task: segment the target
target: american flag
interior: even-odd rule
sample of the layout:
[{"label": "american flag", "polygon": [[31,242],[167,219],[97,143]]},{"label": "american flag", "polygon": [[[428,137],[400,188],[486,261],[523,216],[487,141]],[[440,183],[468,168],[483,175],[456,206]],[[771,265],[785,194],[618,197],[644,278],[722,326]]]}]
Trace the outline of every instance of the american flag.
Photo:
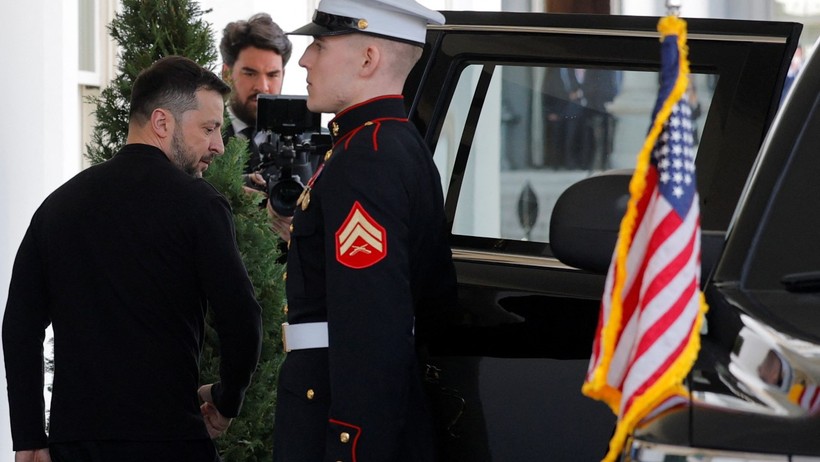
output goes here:
[{"label": "american flag", "polygon": [[815,415],[820,413],[820,387],[814,384],[809,384],[801,383],[792,386],[790,390],[789,397],[792,401],[807,411],[811,415]]},{"label": "american flag", "polygon": [[673,405],[685,402],[686,390],[682,383],[691,368],[700,345],[699,333],[706,305],[699,287],[700,275],[700,215],[695,177],[695,158],[691,110],[684,96],[688,83],[688,68],[685,21],[673,15],[660,19],[658,28],[661,33],[661,84],[648,136],[638,157],[636,168],[630,183],[630,197],[605,285],[597,331],[587,376],[582,390],[587,396],[604,401],[619,418],[605,461],[616,460],[627,437],[641,420]]}]

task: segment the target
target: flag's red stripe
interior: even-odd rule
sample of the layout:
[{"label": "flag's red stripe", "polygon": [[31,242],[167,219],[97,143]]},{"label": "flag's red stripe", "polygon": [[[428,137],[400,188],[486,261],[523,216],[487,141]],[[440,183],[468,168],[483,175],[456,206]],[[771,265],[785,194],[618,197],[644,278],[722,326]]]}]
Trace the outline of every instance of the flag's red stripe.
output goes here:
[{"label": "flag's red stripe", "polygon": [[621,415],[626,415],[633,403],[636,397],[642,396],[649,387],[656,382],[657,378],[664,374],[674,363],[679,357],[686,346],[688,345],[694,323],[690,323],[684,340],[680,342],[673,352],[668,355],[665,360],[658,368],[655,374],[654,374],[648,379],[627,398],[621,408]]},{"label": "flag's red stripe", "polygon": [[[685,291],[665,313],[660,319],[644,332],[640,332],[636,335],[640,340],[636,346],[634,355],[627,366],[622,379],[617,388],[623,389],[624,382],[628,379],[633,378],[633,368],[635,364],[659,338],[669,339],[668,335],[664,337],[664,334],[668,334],[669,328],[685,310],[695,296],[697,296],[697,285],[694,281],[687,286]],[[674,359],[682,348],[688,343],[689,333],[686,334],[672,352],[667,353],[667,360],[670,358]],[[666,371],[665,367],[656,369],[653,373],[647,380],[653,382]],[[641,388],[636,390],[633,394],[640,394],[646,385],[642,385]]]},{"label": "flag's red stripe", "polygon": [[[664,335],[677,318],[685,309],[693,296],[697,296],[697,281],[691,281],[680,296],[674,298],[674,302],[664,314],[651,326],[643,332],[639,331],[637,335],[639,340],[632,357],[619,384],[619,388],[623,387],[624,382],[632,372],[632,367],[660,337]],[[671,281],[679,272],[689,264],[695,245],[695,237],[693,233],[685,246],[648,284],[647,292],[640,301],[641,307],[641,316],[643,311],[653,300]],[[677,215],[673,210],[663,221],[667,224],[660,226],[665,228],[669,221],[679,222]],[[647,254],[644,264],[651,258],[653,254]]]},{"label": "flag's red stripe", "polygon": [[[622,320],[620,328],[618,332],[619,337],[629,319],[631,319],[637,308],[640,297],[640,288],[641,288],[647,261],[646,255],[638,268],[628,268],[628,273],[635,277],[629,281],[629,286],[623,288],[622,299]],[[647,213],[647,209],[652,197],[656,194],[654,187],[657,177],[657,172],[653,167],[647,174],[648,181],[651,185],[652,189],[642,197],[638,205],[639,220],[633,231],[633,238],[641,228],[653,225],[647,221],[652,219]],[[636,243],[632,242],[630,249],[634,248]]]},{"label": "flag's red stripe", "polygon": [[641,338],[636,353],[636,358],[643,356],[652,345],[669,330],[669,327],[684,313],[686,308],[697,295],[696,291],[697,287],[696,281],[691,281],[684,292],[678,300],[665,312],[663,316],[647,330]]},{"label": "flag's red stripe", "polygon": [[[607,290],[603,293],[598,325],[596,329],[596,333],[593,343],[593,349],[588,371],[592,372],[599,365],[602,353],[601,334],[603,327],[609,320],[608,312],[611,308],[613,295],[612,291],[614,286],[612,279],[616,273],[619,265],[617,259],[613,259],[608,275],[607,284]],[[646,185],[644,192],[636,203],[637,219],[629,238],[630,243],[634,245],[634,238],[638,230],[643,225],[642,220],[647,216],[646,211],[656,190],[658,174],[656,168],[649,168],[646,177]],[[620,338],[625,325],[634,311],[635,301],[631,302],[622,294],[622,312],[621,323],[617,328],[616,338]],[[640,287],[640,284],[633,284],[629,287]],[[625,287],[621,290],[626,291],[630,289]],[[628,292],[626,297],[630,296]]]},{"label": "flag's red stripe", "polygon": [[670,212],[655,227],[655,231],[649,239],[649,248],[646,253],[641,269],[645,278],[650,279],[642,296],[643,304],[647,305],[658,293],[675,275],[687,262],[691,253],[691,246],[688,253],[680,253],[661,271],[657,272],[654,276],[651,274],[646,274],[646,268],[655,253],[680,226],[681,221],[674,209],[670,209]]},{"label": "flag's red stripe", "polygon": [[[689,265],[690,260],[695,249],[695,235],[691,234],[688,242],[673,259],[669,260],[668,264],[660,271],[654,277],[646,287],[646,290],[642,298],[644,306],[650,304],[655,298],[672,280],[677,274]],[[658,248],[674,233],[673,226],[676,230],[681,223],[677,214],[673,210],[663,221],[658,227],[660,232],[654,234],[652,240],[652,254],[647,257],[651,257]],[[659,240],[662,235],[664,242]]]}]

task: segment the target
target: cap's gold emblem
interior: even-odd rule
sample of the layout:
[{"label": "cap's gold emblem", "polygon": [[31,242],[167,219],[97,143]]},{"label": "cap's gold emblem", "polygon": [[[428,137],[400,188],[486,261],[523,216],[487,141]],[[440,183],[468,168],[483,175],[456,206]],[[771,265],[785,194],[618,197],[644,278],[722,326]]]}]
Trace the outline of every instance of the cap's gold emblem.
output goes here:
[{"label": "cap's gold emblem", "polygon": [[368,27],[368,23],[367,20],[363,19],[359,19],[357,25],[358,29],[363,30],[367,28]]}]

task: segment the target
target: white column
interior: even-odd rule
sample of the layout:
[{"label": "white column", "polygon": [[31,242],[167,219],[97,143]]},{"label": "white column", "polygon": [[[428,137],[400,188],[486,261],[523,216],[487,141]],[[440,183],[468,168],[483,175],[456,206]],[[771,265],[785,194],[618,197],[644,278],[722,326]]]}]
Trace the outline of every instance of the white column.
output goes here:
[{"label": "white column", "polygon": [[622,0],[621,5],[622,11],[619,13],[623,15],[648,16],[660,16],[665,14],[666,9],[665,4],[665,0]]},{"label": "white column", "polygon": [[[0,262],[0,311],[5,309],[12,266],[17,249],[34,211],[48,194],[80,169],[77,74],[77,0],[5,1],[0,11],[5,19],[0,30],[0,59],[7,71],[0,73],[0,86],[3,90],[4,107],[0,114],[0,124],[4,132],[3,152],[0,156]],[[0,461],[13,461],[12,453],[4,366],[0,382]]]}]

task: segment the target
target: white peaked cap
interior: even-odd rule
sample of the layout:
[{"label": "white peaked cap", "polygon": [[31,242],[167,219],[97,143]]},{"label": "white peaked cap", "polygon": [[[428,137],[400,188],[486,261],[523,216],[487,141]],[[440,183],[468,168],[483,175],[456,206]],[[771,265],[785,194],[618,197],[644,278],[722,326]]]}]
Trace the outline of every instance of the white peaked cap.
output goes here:
[{"label": "white peaked cap", "polygon": [[317,36],[338,35],[356,32],[375,35],[423,46],[426,39],[427,24],[444,24],[445,18],[440,12],[426,8],[413,0],[321,0],[315,12],[312,22],[288,34]]}]

